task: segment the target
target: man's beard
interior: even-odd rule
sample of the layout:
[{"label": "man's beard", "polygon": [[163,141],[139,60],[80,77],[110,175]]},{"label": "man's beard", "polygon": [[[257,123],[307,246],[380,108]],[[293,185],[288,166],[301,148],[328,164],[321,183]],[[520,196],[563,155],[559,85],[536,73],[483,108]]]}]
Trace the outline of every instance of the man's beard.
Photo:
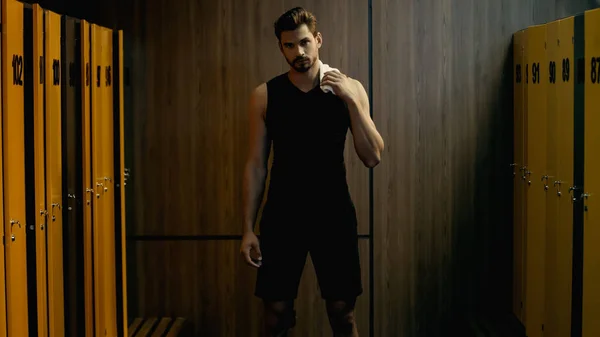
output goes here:
[{"label": "man's beard", "polygon": [[309,57],[298,57],[292,62],[288,61],[288,64],[296,71],[302,73],[307,72],[312,66],[313,65]]}]

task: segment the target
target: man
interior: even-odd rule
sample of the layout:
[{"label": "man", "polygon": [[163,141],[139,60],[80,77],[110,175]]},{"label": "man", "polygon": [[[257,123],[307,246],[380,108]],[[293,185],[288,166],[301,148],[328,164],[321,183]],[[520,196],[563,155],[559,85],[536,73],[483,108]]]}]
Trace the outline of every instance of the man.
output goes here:
[{"label": "man", "polygon": [[[299,6],[284,13],[274,24],[280,50],[290,66],[289,71],[273,78],[255,88],[251,96],[249,108],[250,131],[248,156],[244,177],[244,233],[240,250],[247,263],[258,269],[255,295],[263,299],[265,307],[265,336],[286,336],[289,329],[295,325],[294,305],[302,272],[309,252],[312,259],[334,336],[358,336],[354,315],[355,299],[362,293],[361,272],[359,260],[356,212],[348,189],[344,160],[344,148],[348,128],[352,132],[355,151],[366,167],[375,167],[379,162],[384,143],[369,115],[369,101],[365,90],[361,83],[337,71],[326,72],[320,82],[321,62],[318,58],[323,36],[317,31],[315,16]],[[274,151],[268,195],[261,219],[261,241],[254,233],[254,225],[263,195],[267,175],[268,159],[271,143]],[[323,86],[329,86],[334,92],[323,91]]]}]

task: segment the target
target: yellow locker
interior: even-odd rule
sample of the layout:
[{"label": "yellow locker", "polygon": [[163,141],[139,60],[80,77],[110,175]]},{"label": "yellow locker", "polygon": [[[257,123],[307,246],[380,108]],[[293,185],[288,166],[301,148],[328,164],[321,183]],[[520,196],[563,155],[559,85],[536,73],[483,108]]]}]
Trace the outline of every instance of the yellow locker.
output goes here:
[{"label": "yellow locker", "polygon": [[24,50],[23,40],[24,30],[23,24],[24,10],[23,4],[15,0],[2,0],[2,72],[3,76],[2,93],[3,161],[2,159],[4,177],[11,177],[3,181],[3,188],[5,251],[6,289],[8,336],[28,336],[27,264],[26,251],[26,226],[25,222],[26,210],[25,200],[24,111],[24,62],[23,58]]},{"label": "yellow locker", "polygon": [[95,284],[94,294],[96,301],[96,329],[97,333],[106,331],[110,335],[114,335],[113,325],[115,321],[112,316],[111,291],[110,270],[107,266],[114,263],[114,259],[109,261],[111,249],[114,253],[114,247],[111,247],[106,233],[113,228],[108,228],[112,222],[108,213],[107,200],[110,194],[109,177],[106,173],[105,152],[109,149],[105,134],[107,105],[112,103],[107,101],[106,88],[106,65],[105,47],[106,41],[103,27],[91,24],[91,36],[92,52],[91,61],[94,74],[94,81],[92,90],[91,131],[92,148],[91,152],[92,160],[92,176],[95,187],[95,195],[93,207],[94,272]]},{"label": "yellow locker", "polygon": [[115,113],[115,120],[118,120],[118,129],[115,125],[115,132],[119,141],[119,153],[114,157],[118,162],[115,166],[116,177],[115,178],[115,205],[118,216],[115,220],[118,226],[115,233],[119,236],[117,250],[120,254],[117,255],[117,266],[121,269],[116,271],[117,275],[118,288],[120,291],[120,297],[117,297],[118,329],[119,334],[124,336],[128,335],[127,300],[126,253],[126,240],[125,187],[125,169],[124,126],[124,83],[123,79],[124,61],[123,30],[118,30],[114,35],[113,45],[114,47],[113,53],[115,58],[113,83],[115,85],[113,90],[116,110]]},{"label": "yellow locker", "polygon": [[598,112],[600,107],[600,9],[596,9],[585,12],[584,21],[585,33],[585,66],[586,70],[584,96],[585,101],[582,128],[576,131],[582,131],[584,140],[583,169],[583,188],[579,203],[582,203],[583,211],[583,287],[582,310],[582,337],[600,336],[600,246],[598,240],[600,236],[600,204],[598,198],[600,190],[600,156],[599,152],[600,146],[600,116]]},{"label": "yellow locker", "polygon": [[49,330],[50,335],[55,336],[64,335],[64,283],[63,278],[62,202],[63,198],[62,187],[61,106],[61,15],[45,9],[45,58],[46,134],[46,165],[47,183],[46,188],[49,216],[47,231],[48,284]]},{"label": "yellow locker", "polygon": [[557,246],[558,234],[558,218],[559,198],[554,189],[554,182],[558,174],[558,108],[557,85],[559,81],[559,29],[560,21],[554,21],[547,24],[546,35],[546,55],[547,61],[544,65],[547,69],[548,78],[546,95],[547,101],[546,116],[547,120],[546,141],[546,170],[542,180],[546,194],[546,245],[545,268],[546,291],[545,295],[546,301],[544,320],[544,336],[555,336],[556,324],[557,295],[559,291],[557,263],[557,258],[560,253]]},{"label": "yellow locker", "polygon": [[[7,323],[6,300],[6,280],[5,255],[4,247],[0,251],[0,307],[0,337],[4,337],[7,336]],[[0,154],[0,218],[4,224],[4,195],[3,172],[3,156]],[[0,149],[3,149],[3,136],[2,132],[3,120],[3,108],[0,111]],[[5,229],[3,225],[0,228],[0,233],[5,241]],[[1,34],[0,41],[3,47],[4,34]],[[0,90],[3,92],[4,83],[0,82]],[[0,69],[0,76],[4,70],[4,65]],[[2,95],[2,108],[4,105],[4,95]],[[2,3],[2,9],[4,9],[4,0]],[[6,54],[2,53],[2,60]],[[4,22],[4,15],[2,18],[2,22]]]},{"label": "yellow locker", "polygon": [[528,337],[542,336],[545,290],[544,278],[545,268],[545,221],[546,195],[542,179],[546,174],[546,141],[547,127],[546,110],[547,102],[546,93],[548,78],[546,63],[545,43],[546,39],[546,25],[539,25],[528,28],[528,53],[527,61],[530,73],[528,86],[527,147],[527,199],[526,262],[527,267],[526,286],[526,329]]},{"label": "yellow locker", "polygon": [[81,134],[83,130],[81,126],[81,106],[78,102],[81,95],[80,82],[77,77],[81,53],[78,45],[80,40],[79,27],[79,20],[63,14],[61,22],[62,33],[62,76],[63,80],[61,84],[62,96],[62,106],[63,176],[65,199],[63,225],[65,229],[63,233],[64,248],[65,316],[65,336],[83,336],[85,325],[84,289],[78,285],[83,285],[83,241],[82,210],[83,206],[80,193],[82,181],[80,174],[82,169],[81,160]]},{"label": "yellow locker", "polygon": [[102,158],[100,164],[101,173],[98,178],[105,188],[101,198],[101,210],[103,214],[103,251],[105,258],[103,274],[105,285],[105,305],[106,328],[109,334],[116,335],[117,326],[116,307],[116,281],[115,258],[115,222],[114,209],[115,205],[114,188],[114,126],[113,87],[112,79],[113,75],[113,41],[112,30],[101,26],[100,30],[102,41],[102,83],[101,87],[103,102],[101,112],[101,124],[96,126],[100,129]]},{"label": "yellow locker", "polygon": [[583,132],[584,126],[584,107],[585,103],[584,94],[585,79],[587,75],[586,68],[584,34],[585,30],[583,14],[577,14],[574,21],[574,46],[573,50],[574,66],[573,78],[574,82],[573,121],[573,185],[569,190],[573,208],[572,253],[572,294],[571,336],[582,336],[582,307],[583,285],[583,256],[584,252],[583,223],[583,204],[580,197],[584,187],[583,175],[584,167],[584,136]]},{"label": "yellow locker", "polygon": [[555,250],[547,256],[553,266],[546,279],[548,283],[545,322],[545,336],[552,337],[570,336],[571,330],[572,263],[573,223],[573,209],[570,194],[573,183],[573,125],[574,57],[573,53],[574,17],[559,20],[558,29],[558,36],[556,43],[556,83],[552,83],[555,88],[548,96],[556,94],[556,126],[553,131],[557,134],[556,151],[556,176],[553,180],[552,193],[558,201],[557,212],[556,219],[556,226],[548,233],[548,237],[552,236],[552,247],[548,247],[548,251]]},{"label": "yellow locker", "polygon": [[38,336],[48,336],[48,312],[47,307],[48,303],[47,280],[47,268],[46,255],[47,251],[46,240],[46,230],[48,215],[45,192],[46,188],[45,169],[45,151],[44,96],[45,77],[44,68],[44,40],[43,9],[37,4],[33,4],[33,65],[34,123],[35,163],[35,198],[38,211],[35,231],[36,241],[36,263],[38,326]]},{"label": "yellow locker", "polygon": [[521,172],[519,169],[523,167],[524,160],[523,155],[523,100],[524,78],[523,49],[523,35],[526,33],[522,30],[514,34],[513,47],[514,69],[514,142],[513,183],[514,192],[513,196],[514,206],[513,231],[514,239],[513,264],[514,268],[513,277],[513,313],[521,320],[522,312],[523,276],[524,259],[523,248],[523,190],[524,186],[521,177]]},{"label": "yellow locker", "polygon": [[[46,224],[47,218],[45,188],[45,160],[44,137],[45,133],[44,112],[44,93],[43,24],[43,9],[37,4],[24,4],[24,58],[25,62],[24,75],[25,108],[26,170],[27,221],[28,225],[27,245],[28,262],[29,302],[30,318],[38,321],[30,325],[30,335],[48,336],[47,285],[46,250]],[[30,314],[35,313],[35,317]]]},{"label": "yellow locker", "polygon": [[82,148],[83,168],[82,176],[83,178],[83,189],[81,193],[84,197],[85,204],[83,209],[84,229],[84,266],[85,300],[85,326],[86,336],[92,336],[99,330],[94,330],[94,325],[97,320],[99,311],[97,310],[94,295],[95,290],[98,286],[94,276],[95,270],[93,266],[97,267],[93,250],[94,234],[93,236],[92,217],[93,212],[92,207],[95,196],[95,189],[92,176],[91,133],[91,96],[93,84],[93,74],[91,56],[91,45],[90,26],[87,21],[82,20],[80,24],[81,40],[81,78],[82,130],[83,144]]},{"label": "yellow locker", "polygon": [[529,93],[530,77],[529,52],[530,47],[528,42],[530,38],[530,29],[525,29],[521,37],[522,51],[522,61],[524,68],[522,105],[521,132],[522,136],[521,141],[523,163],[519,170],[522,186],[520,190],[522,192],[521,199],[521,226],[520,230],[521,234],[521,250],[523,257],[521,260],[523,264],[521,268],[522,274],[521,281],[521,310],[520,321],[525,326],[527,322],[527,289],[526,289],[528,273],[527,264],[527,248],[528,192],[529,170],[527,166],[529,157],[528,140]]}]

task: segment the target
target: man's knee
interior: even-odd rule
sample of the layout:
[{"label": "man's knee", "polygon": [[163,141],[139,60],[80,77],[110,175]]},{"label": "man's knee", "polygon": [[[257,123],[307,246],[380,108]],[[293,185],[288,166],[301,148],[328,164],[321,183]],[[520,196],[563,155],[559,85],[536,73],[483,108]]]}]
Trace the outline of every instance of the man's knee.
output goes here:
[{"label": "man's knee", "polygon": [[355,317],[354,313],[355,301],[327,301],[327,311],[332,328],[334,332],[346,335],[350,335],[353,331],[355,327]]},{"label": "man's knee", "polygon": [[265,301],[265,311],[266,327],[269,332],[276,336],[280,333],[288,330],[294,327],[296,322],[295,309],[294,311],[293,301],[281,301],[271,302]]}]

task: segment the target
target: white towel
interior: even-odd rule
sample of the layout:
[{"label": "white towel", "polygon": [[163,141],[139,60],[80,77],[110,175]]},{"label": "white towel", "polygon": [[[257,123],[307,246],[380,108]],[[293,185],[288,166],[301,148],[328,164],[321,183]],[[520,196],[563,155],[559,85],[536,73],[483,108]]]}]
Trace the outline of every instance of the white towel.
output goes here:
[{"label": "white towel", "polygon": [[[335,71],[339,72],[338,68],[333,68],[319,60],[320,68],[319,67],[320,79],[320,84],[322,81],[323,77],[326,72],[331,71]],[[327,85],[321,85],[320,87],[325,93],[330,92],[334,94],[335,94],[331,86]]]}]

